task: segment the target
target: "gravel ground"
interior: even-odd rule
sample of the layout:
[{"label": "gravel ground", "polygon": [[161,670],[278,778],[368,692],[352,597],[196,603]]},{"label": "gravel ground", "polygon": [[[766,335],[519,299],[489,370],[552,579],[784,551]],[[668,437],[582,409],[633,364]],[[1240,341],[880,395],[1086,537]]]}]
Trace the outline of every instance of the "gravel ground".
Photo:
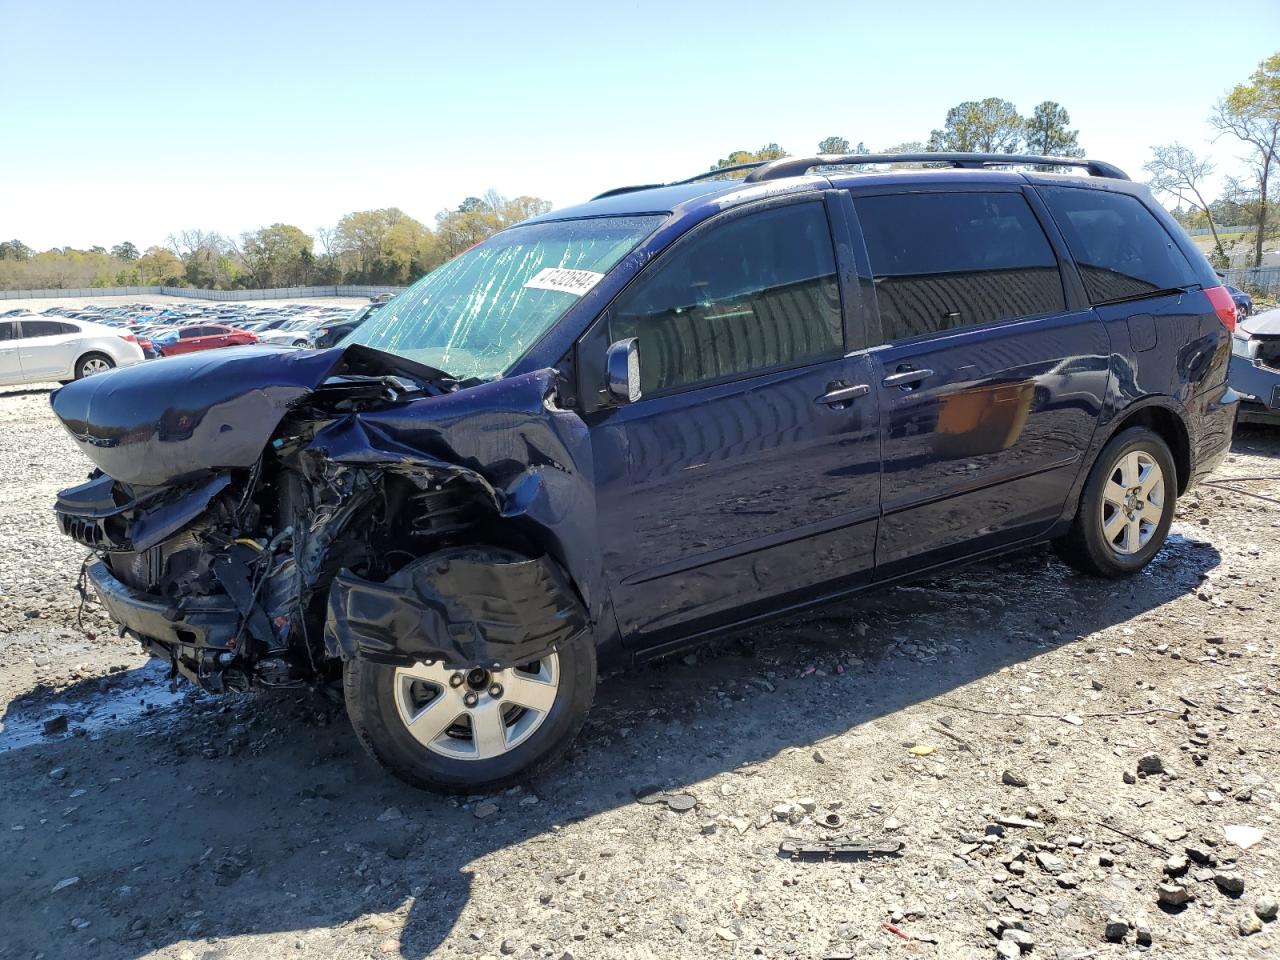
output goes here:
[{"label": "gravel ground", "polygon": [[[331,690],[219,701],[167,683],[88,603],[78,624],[80,549],[57,534],[49,507],[55,491],[88,471],[52,420],[44,390],[0,390],[0,957],[184,958],[403,957],[631,958],[1042,957],[1268,957],[1280,954],[1274,899],[1280,892],[1280,677],[1273,624],[1280,616],[1275,595],[1280,479],[1202,487],[1182,502],[1171,542],[1142,576],[1116,584],[1079,577],[1039,549],[798,617],[729,642],[605,679],[584,735],[566,763],[532,788],[459,801],[402,788],[363,755]],[[901,851],[853,862],[792,860],[778,853],[788,835],[813,841],[837,833]],[[1277,477],[1280,433],[1242,431],[1219,477]]]}]

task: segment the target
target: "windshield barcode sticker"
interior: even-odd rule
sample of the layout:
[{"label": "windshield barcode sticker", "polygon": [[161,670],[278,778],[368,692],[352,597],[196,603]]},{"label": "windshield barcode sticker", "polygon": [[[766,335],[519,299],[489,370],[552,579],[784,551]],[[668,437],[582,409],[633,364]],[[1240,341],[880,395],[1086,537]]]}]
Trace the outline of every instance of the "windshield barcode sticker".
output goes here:
[{"label": "windshield barcode sticker", "polygon": [[577,296],[582,296],[603,278],[604,274],[587,270],[549,267],[541,270],[522,286],[528,288],[554,290],[568,293]]}]

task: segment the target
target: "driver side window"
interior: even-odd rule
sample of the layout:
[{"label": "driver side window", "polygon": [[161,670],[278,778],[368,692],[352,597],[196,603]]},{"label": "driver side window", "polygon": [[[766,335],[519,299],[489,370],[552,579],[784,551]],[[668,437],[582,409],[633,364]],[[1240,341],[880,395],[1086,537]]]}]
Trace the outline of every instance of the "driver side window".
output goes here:
[{"label": "driver side window", "polygon": [[790,205],[736,217],[683,244],[618,298],[610,318],[610,342],[632,337],[638,338],[641,388],[646,395],[837,357],[843,353],[841,309],[833,248],[824,203],[817,201]]}]

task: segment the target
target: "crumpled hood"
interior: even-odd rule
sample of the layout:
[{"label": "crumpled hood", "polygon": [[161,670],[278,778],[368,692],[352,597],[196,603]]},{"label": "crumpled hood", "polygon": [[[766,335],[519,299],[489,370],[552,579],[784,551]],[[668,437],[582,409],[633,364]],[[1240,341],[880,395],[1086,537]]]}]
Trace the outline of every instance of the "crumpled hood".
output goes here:
[{"label": "crumpled hood", "polygon": [[292,403],[319,387],[343,359],[344,349],[294,350],[259,345],[204,351],[135,364],[71,383],[50,395],[53,410],[86,457],[114,479],[133,485],[161,485],[197,471],[247,468],[255,462]]},{"label": "crumpled hood", "polygon": [[1242,330],[1252,336],[1266,337],[1275,336],[1280,336],[1280,308],[1259,312],[1238,322],[1238,329]]}]

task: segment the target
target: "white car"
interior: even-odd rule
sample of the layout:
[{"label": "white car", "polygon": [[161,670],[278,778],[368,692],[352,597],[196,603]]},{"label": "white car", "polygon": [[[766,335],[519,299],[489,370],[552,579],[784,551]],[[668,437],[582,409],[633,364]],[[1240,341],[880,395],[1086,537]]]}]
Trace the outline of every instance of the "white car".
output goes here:
[{"label": "white car", "polygon": [[78,379],[144,360],[143,352],[131,331],[79,320],[25,315],[0,320],[0,385],[9,385]]},{"label": "white car", "polygon": [[259,342],[281,345],[307,346],[316,332],[323,322],[322,318],[308,316],[291,321],[276,329],[258,333]]}]

